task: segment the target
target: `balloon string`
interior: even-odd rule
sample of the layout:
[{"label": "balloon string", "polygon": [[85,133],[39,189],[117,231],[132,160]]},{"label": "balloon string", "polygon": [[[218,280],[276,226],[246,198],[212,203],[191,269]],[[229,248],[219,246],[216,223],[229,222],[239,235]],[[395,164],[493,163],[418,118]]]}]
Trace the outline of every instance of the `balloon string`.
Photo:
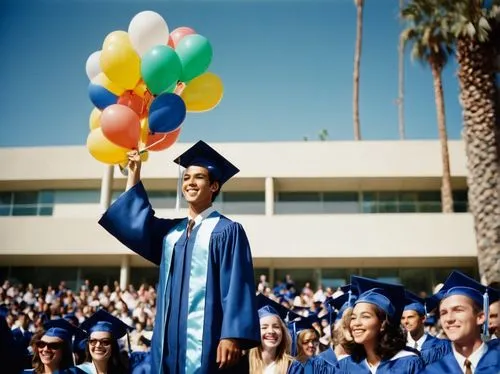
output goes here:
[{"label": "balloon string", "polygon": [[[127,171],[128,165],[128,159],[124,160],[118,164],[120,171],[122,175],[127,176],[128,174],[128,169]],[[146,147],[139,151],[139,155],[143,154],[151,148],[156,145],[160,143],[164,140],[165,140],[168,134],[164,134],[162,138]]]},{"label": "balloon string", "polygon": [[151,148],[156,145],[160,143],[165,140],[168,134],[164,134],[164,136],[159,140],[153,143],[139,151],[139,154],[143,154],[144,153]]}]

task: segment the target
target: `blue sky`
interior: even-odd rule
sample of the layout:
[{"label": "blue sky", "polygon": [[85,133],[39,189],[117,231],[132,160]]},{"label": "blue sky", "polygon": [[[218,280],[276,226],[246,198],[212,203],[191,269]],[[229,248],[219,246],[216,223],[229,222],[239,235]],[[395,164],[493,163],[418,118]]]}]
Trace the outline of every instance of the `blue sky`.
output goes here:
[{"label": "blue sky", "polygon": [[[212,111],[200,114],[188,113],[180,137],[180,142],[193,142],[200,139],[210,142],[253,141],[301,141],[305,135],[314,140],[321,129],[327,129],[330,140],[349,140],[353,138],[352,119],[352,78],[356,12],[353,0],[155,0],[1,0],[0,5],[0,69],[2,78],[0,146],[65,145],[84,145],[88,134],[88,118],[93,106],[87,96],[88,79],[85,72],[85,61],[92,52],[100,49],[105,36],[113,30],[126,30],[132,17],[142,10],[154,10],[164,17],[171,30],[179,26],[190,26],[209,39],[214,49],[214,58],[209,69],[222,77],[226,93],[219,106]],[[360,85],[360,112],[362,137],[367,140],[398,139],[397,105],[397,44],[401,26],[397,18],[398,0],[365,1],[363,45]],[[436,116],[431,74],[429,70],[406,59],[405,115],[407,139],[424,139],[437,138]],[[458,84],[455,76],[456,66],[452,61],[443,74],[448,127],[450,140],[459,138],[461,129],[461,109],[458,102]]]}]

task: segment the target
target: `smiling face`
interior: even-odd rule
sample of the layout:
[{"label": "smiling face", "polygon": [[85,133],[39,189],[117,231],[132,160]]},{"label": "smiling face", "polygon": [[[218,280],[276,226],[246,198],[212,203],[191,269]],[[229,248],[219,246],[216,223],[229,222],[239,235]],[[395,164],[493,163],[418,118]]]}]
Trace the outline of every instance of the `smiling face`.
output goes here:
[{"label": "smiling face", "polygon": [[209,207],[212,203],[212,196],[219,188],[219,182],[212,182],[211,184],[208,171],[206,168],[198,166],[191,166],[186,169],[183,177],[182,190],[184,197],[189,204],[198,207]]},{"label": "smiling face", "polygon": [[106,332],[96,331],[91,334],[89,340],[89,349],[91,357],[95,361],[104,361],[108,360],[111,355],[112,351],[112,337],[110,333]]},{"label": "smiling face", "polygon": [[56,337],[46,336],[44,335],[36,344],[36,346],[41,362],[46,366],[53,368],[58,368],[61,362],[63,355],[63,349],[64,341],[61,339]]},{"label": "smiling face", "polygon": [[377,309],[373,304],[367,303],[357,303],[352,312],[350,324],[350,328],[352,336],[355,342],[362,345],[375,343],[382,328],[382,322],[377,315]]},{"label": "smiling face", "polygon": [[265,350],[272,350],[277,348],[280,344],[283,338],[283,334],[279,320],[279,317],[271,315],[272,316],[267,316],[260,319],[260,328],[262,347]]},{"label": "smiling face", "polygon": [[318,336],[313,330],[310,329],[299,332],[298,344],[302,347],[300,349],[306,356],[311,357],[315,355],[317,348],[319,344],[319,340]]},{"label": "smiling face", "polygon": [[460,344],[466,344],[477,340],[480,336],[480,329],[485,320],[485,314],[476,307],[471,299],[463,295],[453,295],[444,299],[441,303],[439,309],[441,324],[448,338],[453,342]]},{"label": "smiling face", "polygon": [[420,315],[414,310],[407,310],[403,312],[401,319],[401,323],[407,332],[409,332],[412,336],[421,332],[423,332],[424,328],[424,323],[425,317]]}]

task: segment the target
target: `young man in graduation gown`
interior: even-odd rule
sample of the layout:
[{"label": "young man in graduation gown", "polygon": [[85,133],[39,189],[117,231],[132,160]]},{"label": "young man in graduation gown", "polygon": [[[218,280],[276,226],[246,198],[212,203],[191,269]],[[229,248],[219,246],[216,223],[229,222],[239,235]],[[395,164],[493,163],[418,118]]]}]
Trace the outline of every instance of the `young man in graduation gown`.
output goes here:
[{"label": "young man in graduation gown", "polygon": [[236,366],[241,356],[241,351],[249,349],[260,344],[260,331],[255,296],[255,286],[250,246],[243,227],[215,211],[212,204],[222,185],[240,170],[204,142],[200,141],[174,161],[186,168],[182,181],[182,192],[188,204],[188,217],[183,219],[163,219],[156,217],[140,178],[141,163],[139,154],[135,151],[129,154],[129,172],[126,192],[119,197],[103,216],[99,222],[108,232],[133,251],[160,267],[157,310],[151,349],[151,372],[157,374],[193,374],[217,373],[221,368],[227,372],[241,373]]},{"label": "young man in graduation gown", "polygon": [[427,374],[455,373],[476,374],[500,374],[500,351],[489,347],[481,338],[481,331],[486,317],[484,311],[488,306],[487,297],[485,297],[486,287],[458,271],[454,271],[450,274],[441,290],[434,296],[439,302],[439,312],[441,324],[446,334],[452,343],[452,350],[441,359],[427,366],[423,372]]},{"label": "young man in graduation gown", "polygon": [[451,351],[451,345],[449,340],[436,338],[425,332],[425,325],[426,313],[424,305],[425,301],[421,298],[405,289],[406,303],[401,319],[402,324],[407,333],[407,346],[419,351],[423,360],[426,365],[438,360]]}]

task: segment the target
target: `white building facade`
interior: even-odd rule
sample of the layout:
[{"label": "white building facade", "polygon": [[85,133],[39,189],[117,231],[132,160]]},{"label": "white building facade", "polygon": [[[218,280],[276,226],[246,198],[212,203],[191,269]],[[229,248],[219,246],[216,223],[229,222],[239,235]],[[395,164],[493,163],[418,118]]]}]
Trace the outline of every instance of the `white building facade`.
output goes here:
[{"label": "white building facade", "polygon": [[[439,141],[412,141],[310,142],[253,143],[216,143],[210,144],[242,170],[225,185],[215,205],[226,216],[243,224],[251,243],[256,275],[265,274],[270,282],[275,283],[290,274],[299,287],[309,280],[314,285],[337,286],[345,283],[353,273],[378,278],[403,282],[416,291],[429,290],[455,268],[477,276],[476,247],[472,216],[468,213],[465,152],[462,141],[449,141],[451,170],[456,213],[441,214],[440,190],[442,173]],[[0,238],[0,279],[10,278],[14,281],[56,285],[60,279],[76,289],[87,277],[98,283],[118,281],[124,286],[129,283],[155,282],[158,269],[124,247],[96,223],[108,201],[113,201],[124,189],[126,180],[117,169],[113,170],[93,159],[83,145],[62,147],[0,148]],[[175,211],[175,198],[179,170],[172,160],[193,144],[178,143],[166,151],[152,153],[143,166],[143,180],[158,217],[177,217],[186,215],[185,206],[179,212]]]}]

